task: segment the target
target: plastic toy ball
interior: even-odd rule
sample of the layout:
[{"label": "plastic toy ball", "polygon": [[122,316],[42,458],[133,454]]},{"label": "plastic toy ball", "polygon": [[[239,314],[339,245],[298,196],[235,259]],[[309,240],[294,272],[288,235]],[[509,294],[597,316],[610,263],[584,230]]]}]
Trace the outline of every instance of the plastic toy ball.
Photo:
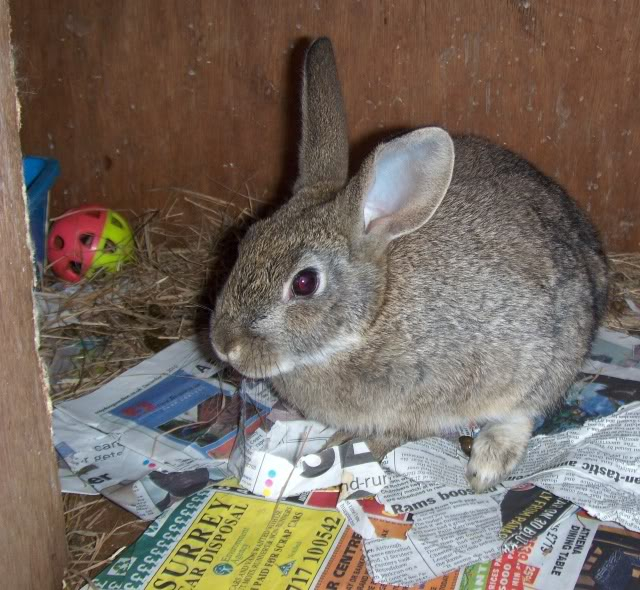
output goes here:
[{"label": "plastic toy ball", "polygon": [[127,262],[133,259],[135,243],[132,230],[125,218],[113,210],[98,205],[88,205],[69,211],[54,222],[50,229],[47,245],[47,257],[54,274],[65,281],[78,282],[84,277],[90,277],[100,269],[110,272],[116,272]]}]

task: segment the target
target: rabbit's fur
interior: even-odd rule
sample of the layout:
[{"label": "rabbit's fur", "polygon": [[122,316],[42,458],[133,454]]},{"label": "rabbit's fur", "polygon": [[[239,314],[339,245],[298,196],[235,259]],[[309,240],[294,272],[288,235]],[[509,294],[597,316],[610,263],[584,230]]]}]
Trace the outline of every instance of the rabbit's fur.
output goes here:
[{"label": "rabbit's fur", "polygon": [[[300,152],[300,174],[291,200],[269,218],[255,223],[241,243],[238,260],[217,301],[211,332],[215,352],[247,376],[271,378],[278,393],[308,417],[365,439],[379,456],[397,445],[475,421],[484,425],[474,444],[467,474],[473,488],[483,490],[503,479],[519,461],[531,435],[533,418],[553,408],[562,398],[583,362],[606,307],[608,269],[601,243],[591,223],[561,188],[515,154],[475,137],[452,138],[441,128],[417,130],[378,147],[355,176],[347,183],[347,130],[331,42],[320,38],[307,51],[303,91],[303,136]],[[290,283],[295,274],[303,268],[317,268],[321,278],[319,290],[310,297],[292,297]]]}]

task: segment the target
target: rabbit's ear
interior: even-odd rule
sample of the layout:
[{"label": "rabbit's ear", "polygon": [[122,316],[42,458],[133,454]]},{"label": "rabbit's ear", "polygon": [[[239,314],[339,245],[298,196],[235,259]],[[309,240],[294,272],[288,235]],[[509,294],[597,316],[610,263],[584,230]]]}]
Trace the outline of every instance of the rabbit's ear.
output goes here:
[{"label": "rabbit's ear", "polygon": [[360,211],[365,233],[389,241],[418,229],[430,219],[440,205],[450,185],[454,163],[454,146],[450,135],[442,128],[432,127],[414,131],[380,146],[375,153],[372,165],[365,173],[368,177],[365,181]]},{"label": "rabbit's ear", "polygon": [[299,175],[293,191],[318,185],[331,189],[338,189],[346,184],[348,173],[348,135],[345,111],[336,64],[331,42],[328,38],[319,38],[308,48],[305,59],[302,95],[302,138],[299,154]]}]

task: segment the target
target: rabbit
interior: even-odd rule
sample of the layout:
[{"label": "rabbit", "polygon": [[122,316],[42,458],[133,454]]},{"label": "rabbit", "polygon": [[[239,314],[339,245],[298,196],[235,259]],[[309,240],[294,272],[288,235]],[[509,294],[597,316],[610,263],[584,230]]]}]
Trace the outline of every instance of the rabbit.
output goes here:
[{"label": "rabbit", "polygon": [[474,136],[454,137],[440,127],[419,128],[378,146],[365,160],[358,173],[349,180],[347,123],[331,40],[322,37],[311,44],[305,56],[302,93],[302,138],[299,150],[299,174],[289,201],[267,218],[253,224],[239,245],[238,258],[215,302],[210,325],[210,339],[216,355],[249,378],[269,378],[278,395],[308,418],[336,428],[340,436],[364,439],[378,459],[399,445],[476,423],[480,425],[465,475],[476,493],[487,490],[507,477],[525,453],[536,417],[552,411],[560,403],[584,361],[607,305],[609,267],[599,236],[584,213],[560,186],[515,154]]}]

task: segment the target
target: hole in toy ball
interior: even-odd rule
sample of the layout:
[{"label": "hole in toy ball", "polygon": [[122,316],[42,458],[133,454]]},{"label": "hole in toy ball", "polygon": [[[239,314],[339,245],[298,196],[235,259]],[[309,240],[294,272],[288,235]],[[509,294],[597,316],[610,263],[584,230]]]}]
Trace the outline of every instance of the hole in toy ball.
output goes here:
[{"label": "hole in toy ball", "polygon": [[80,241],[84,246],[89,247],[91,246],[94,236],[93,234],[82,234],[79,238]]},{"label": "hole in toy ball", "polygon": [[56,234],[53,241],[53,245],[55,249],[62,249],[64,246],[64,240],[61,236],[57,235]]},{"label": "hole in toy ball", "polygon": [[111,222],[113,225],[121,229],[123,228],[123,227],[122,223],[117,219],[118,218],[112,217]]},{"label": "hole in toy ball", "polygon": [[79,275],[81,274],[82,268],[81,262],[76,261],[72,261],[68,264],[70,269],[74,274]]},{"label": "hole in toy ball", "polygon": [[117,246],[112,240],[106,239],[104,247],[104,251],[110,253],[115,253],[117,250]]}]

